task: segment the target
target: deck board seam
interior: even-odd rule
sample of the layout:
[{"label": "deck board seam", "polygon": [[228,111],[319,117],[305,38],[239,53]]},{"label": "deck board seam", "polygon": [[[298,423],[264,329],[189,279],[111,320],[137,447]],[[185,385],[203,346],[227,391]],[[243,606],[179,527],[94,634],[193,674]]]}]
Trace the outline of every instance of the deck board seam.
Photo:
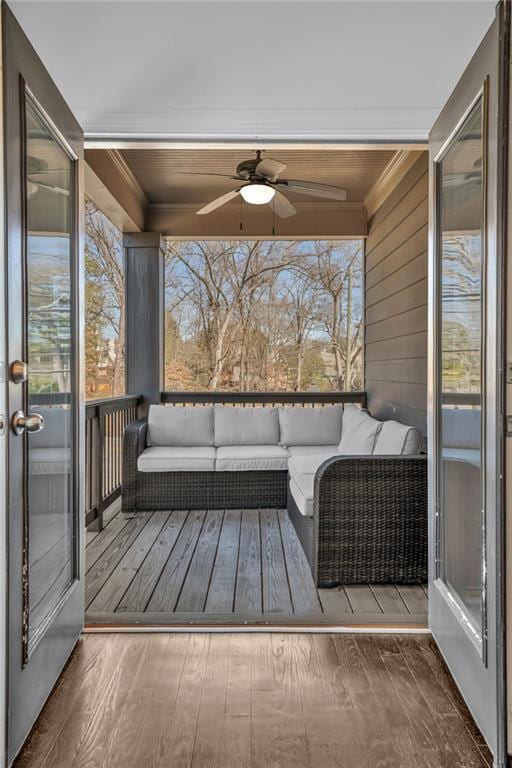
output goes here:
[{"label": "deck board seam", "polygon": [[264,598],[264,590],[263,567],[263,539],[262,534],[261,515],[261,511],[259,508],[257,511],[258,519],[259,541],[259,552],[260,566],[259,575],[260,587],[261,601],[262,615],[265,611]]},{"label": "deck board seam", "polygon": [[[172,513],[170,511],[167,516],[158,531],[153,542],[146,553],[142,561],[137,569],[132,576],[122,595],[118,601],[113,611],[115,613],[125,596],[127,592],[130,588],[133,582],[149,556],[155,543],[170,519]],[[137,538],[132,544],[126,554],[128,554],[128,551],[136,544]],[[117,567],[119,568],[120,562]]]},{"label": "deck board seam", "polygon": [[[207,517],[207,510],[199,510],[204,512],[204,514],[199,531],[194,542],[194,546],[187,565],[186,570],[181,583],[173,609],[175,613],[179,613],[176,609],[179,603],[183,590],[186,580],[198,546],[199,541],[205,525]],[[189,515],[192,510],[188,510]]]},{"label": "deck board seam", "polygon": [[[167,557],[166,557],[159,574],[155,581],[153,586],[151,590],[149,590],[149,595],[145,601],[143,613],[146,612],[148,607],[157,588],[161,578],[164,572],[168,562],[173,553],[178,541],[182,531],[188,519],[191,510],[186,510],[186,515],[179,532],[174,543],[169,552]],[[171,511],[169,518],[173,515],[174,511]]]},{"label": "deck board seam", "polygon": [[[122,553],[119,559],[113,568],[109,571],[108,575],[94,594],[94,597],[89,602],[86,607],[88,609],[92,603],[97,597],[107,582],[112,576],[126,553],[137,540],[147,525],[149,521],[153,516],[154,512],[151,512],[145,522],[141,527],[134,539],[126,551]],[[120,534],[118,534],[110,544],[102,555],[102,558],[111,549]],[[121,530],[125,530],[129,522],[128,520]],[[100,558],[94,562],[94,566],[98,562]],[[86,585],[87,583],[87,572],[86,574]]]},{"label": "deck board seam", "polygon": [[[93,566],[103,557],[124,530],[131,520],[127,519],[123,521],[123,522],[119,530],[110,543],[106,549],[91,563],[86,565],[86,574],[90,571]],[[95,542],[99,537],[97,537],[91,542],[91,544]],[[103,530],[107,530],[107,525]]]},{"label": "deck board seam", "polygon": [[207,604],[210,590],[212,583],[215,566],[217,559],[222,534],[226,517],[226,512],[225,508],[222,512],[222,518],[216,543],[215,554],[212,560],[212,566],[209,574],[208,583],[207,587],[205,591],[205,595],[202,610],[203,613],[206,613],[205,609]]},{"label": "deck board seam", "polygon": [[[279,533],[281,543],[281,547],[283,552],[284,564],[286,575],[291,604],[292,608],[292,615],[296,615],[295,606],[293,598],[292,589],[289,572],[288,563],[285,552],[283,537],[283,533],[282,529],[281,520],[276,508],[276,514]],[[324,613],[323,604],[319,597],[321,608]]]},{"label": "deck board seam", "polygon": [[381,603],[376,594],[372,584],[368,585],[370,591],[378,605],[381,612],[383,615],[385,612]]},{"label": "deck board seam", "polygon": [[240,558],[241,540],[242,534],[242,514],[243,510],[241,508],[240,513],[240,524],[238,534],[238,543],[235,574],[233,594],[232,597],[232,613],[235,614],[235,609],[237,589],[238,581],[239,568]]}]

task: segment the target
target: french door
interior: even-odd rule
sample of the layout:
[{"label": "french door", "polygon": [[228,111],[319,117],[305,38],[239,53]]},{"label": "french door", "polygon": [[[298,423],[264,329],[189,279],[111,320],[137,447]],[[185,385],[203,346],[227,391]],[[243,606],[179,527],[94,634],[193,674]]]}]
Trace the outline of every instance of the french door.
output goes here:
[{"label": "french door", "polygon": [[501,3],[494,22],[455,89],[430,134],[430,358],[432,365],[429,382],[430,536],[429,623],[435,639],[471,711],[499,765],[504,765],[505,750],[502,654],[502,504],[500,479],[502,472],[502,342],[501,338],[504,192],[504,133],[506,99],[504,69],[507,10]]},{"label": "french door", "polygon": [[79,333],[82,299],[79,288],[82,264],[81,221],[83,136],[74,118],[8,8],[3,3],[4,114],[8,339],[9,382],[8,387],[9,427],[8,458],[8,761],[13,761],[70,654],[83,626],[82,488],[83,479],[80,467],[84,424]]}]

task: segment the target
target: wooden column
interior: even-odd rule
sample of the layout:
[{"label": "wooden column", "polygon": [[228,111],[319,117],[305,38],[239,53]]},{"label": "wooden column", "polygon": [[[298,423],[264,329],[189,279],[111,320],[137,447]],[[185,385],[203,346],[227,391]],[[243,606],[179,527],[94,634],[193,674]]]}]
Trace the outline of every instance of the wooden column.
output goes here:
[{"label": "wooden column", "polygon": [[126,264],[126,382],[128,394],[143,395],[145,408],[151,403],[159,403],[163,385],[164,336],[163,332],[164,320],[163,304],[164,252],[163,241],[159,233],[142,232],[124,235],[124,241]]}]

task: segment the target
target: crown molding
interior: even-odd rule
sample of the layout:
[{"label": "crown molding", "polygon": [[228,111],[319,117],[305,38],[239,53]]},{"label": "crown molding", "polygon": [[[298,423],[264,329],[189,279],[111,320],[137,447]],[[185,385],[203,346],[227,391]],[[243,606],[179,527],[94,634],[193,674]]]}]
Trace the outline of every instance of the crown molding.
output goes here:
[{"label": "crown molding", "polygon": [[99,142],[118,144],[138,142],[193,142],[254,141],[259,143],[288,142],[346,142],[360,144],[370,142],[425,142],[439,112],[437,108],[408,109],[396,108],[291,108],[257,109],[234,106],[226,108],[177,108],[173,111],[151,112],[103,112],[77,108],[76,113],[90,146]]},{"label": "crown molding", "polygon": [[135,232],[140,231],[141,227],[128,213],[87,162],[84,162],[84,177],[85,193],[118,229],[123,232]]},{"label": "crown molding", "polygon": [[369,220],[382,205],[402,179],[419,158],[422,152],[417,150],[400,150],[395,153],[382,173],[365,197],[363,203],[367,211]]},{"label": "crown molding", "polygon": [[149,202],[142,188],[126,161],[117,149],[112,149],[106,149],[107,155],[122,177],[124,181],[131,190],[141,205],[145,208],[148,206]]}]

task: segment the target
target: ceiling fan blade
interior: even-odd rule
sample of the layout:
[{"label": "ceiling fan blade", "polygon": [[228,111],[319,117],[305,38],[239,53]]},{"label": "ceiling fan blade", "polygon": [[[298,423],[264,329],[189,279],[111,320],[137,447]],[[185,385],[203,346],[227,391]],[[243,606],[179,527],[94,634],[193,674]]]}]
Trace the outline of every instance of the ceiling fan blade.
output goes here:
[{"label": "ceiling fan blade", "polygon": [[29,183],[36,185],[36,186],[57,194],[61,194],[65,196],[70,196],[70,190],[53,184],[42,182],[29,177],[28,179]]},{"label": "ceiling fan blade", "polygon": [[175,175],[188,175],[209,176],[227,178],[231,179],[238,180],[239,177],[228,174],[214,173],[204,172],[192,172],[178,171]]},{"label": "ceiling fan blade", "polygon": [[281,218],[287,218],[297,214],[297,211],[290,201],[279,191],[275,190],[275,195],[269,205],[273,205],[275,213]]},{"label": "ceiling fan blade", "polygon": [[254,172],[259,176],[274,182],[281,173],[287,168],[286,164],[271,158],[263,158],[257,165]]},{"label": "ceiling fan blade", "polygon": [[341,201],[346,201],[348,192],[344,189],[318,183],[296,180],[283,179],[277,182],[286,186],[291,191],[303,194]]},{"label": "ceiling fan blade", "polygon": [[238,196],[240,189],[238,188],[227,193],[215,199],[202,208],[195,213],[201,215],[209,214],[210,213],[228,202]]}]

